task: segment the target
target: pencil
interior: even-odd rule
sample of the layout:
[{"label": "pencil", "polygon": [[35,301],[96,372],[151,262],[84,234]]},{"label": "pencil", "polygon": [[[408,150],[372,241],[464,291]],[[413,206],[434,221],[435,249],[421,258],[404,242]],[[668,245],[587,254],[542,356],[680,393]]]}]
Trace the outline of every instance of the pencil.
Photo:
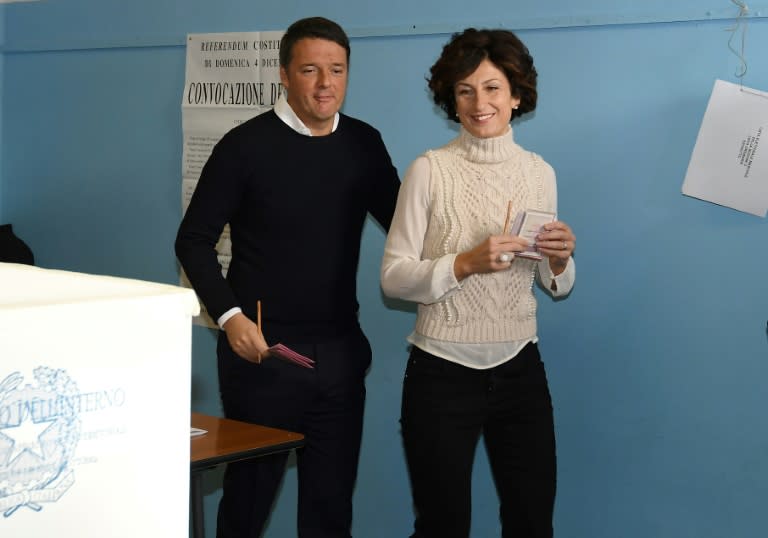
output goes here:
[{"label": "pencil", "polygon": [[260,335],[263,335],[261,325],[261,302],[259,299],[257,302],[257,327]]},{"label": "pencil", "polygon": [[512,209],[512,203],[511,199],[508,203],[507,210],[506,219],[504,224],[503,233],[505,235],[509,233],[509,229],[511,213]]}]

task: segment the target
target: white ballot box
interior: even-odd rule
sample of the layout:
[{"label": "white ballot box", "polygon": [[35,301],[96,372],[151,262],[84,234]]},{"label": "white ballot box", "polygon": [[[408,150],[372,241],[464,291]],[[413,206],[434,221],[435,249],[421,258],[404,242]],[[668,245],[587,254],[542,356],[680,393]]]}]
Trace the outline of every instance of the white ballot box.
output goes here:
[{"label": "white ballot box", "polygon": [[187,538],[189,530],[191,319],[200,309],[191,289],[149,282],[42,269],[23,265],[0,263],[0,536],[10,538],[57,536],[84,538]]}]

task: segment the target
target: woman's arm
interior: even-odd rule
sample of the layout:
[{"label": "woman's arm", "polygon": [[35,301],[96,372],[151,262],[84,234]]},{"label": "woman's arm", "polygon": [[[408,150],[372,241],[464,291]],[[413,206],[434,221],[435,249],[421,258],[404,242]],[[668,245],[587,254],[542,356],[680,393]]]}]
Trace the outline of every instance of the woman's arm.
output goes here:
[{"label": "woman's arm", "polygon": [[424,155],[415,160],[407,170],[399,192],[397,204],[391,226],[386,241],[381,270],[381,283],[383,291],[387,296],[427,304],[438,301],[447,294],[459,288],[459,284],[453,273],[455,254],[449,254],[433,260],[422,260],[423,244],[428,225],[431,206],[429,187],[430,177],[430,163]]}]

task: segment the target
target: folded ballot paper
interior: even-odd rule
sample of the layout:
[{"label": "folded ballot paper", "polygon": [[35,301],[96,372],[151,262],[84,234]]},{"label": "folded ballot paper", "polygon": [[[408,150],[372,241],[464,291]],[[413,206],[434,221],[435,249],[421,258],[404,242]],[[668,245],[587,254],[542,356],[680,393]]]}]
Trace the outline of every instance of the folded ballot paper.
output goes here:
[{"label": "folded ballot paper", "polygon": [[537,260],[541,260],[542,256],[536,249],[536,237],[541,231],[543,226],[548,223],[553,222],[556,218],[556,214],[552,212],[539,211],[535,210],[519,211],[510,229],[510,234],[522,237],[529,242],[529,247],[525,250],[521,252],[517,252],[515,256]]},{"label": "folded ballot paper", "polygon": [[308,357],[300,354],[286,346],[280,343],[270,346],[269,351],[271,355],[306,368],[314,368],[314,361]]}]

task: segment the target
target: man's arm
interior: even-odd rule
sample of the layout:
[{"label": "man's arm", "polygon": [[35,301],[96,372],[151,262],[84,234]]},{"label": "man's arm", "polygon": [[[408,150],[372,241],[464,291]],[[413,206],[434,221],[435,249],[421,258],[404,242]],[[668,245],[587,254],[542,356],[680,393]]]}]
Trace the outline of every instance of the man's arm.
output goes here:
[{"label": "man's arm", "polygon": [[217,256],[216,245],[224,228],[236,211],[242,196],[242,164],[227,135],[216,146],[203,169],[194,193],[178,230],[175,242],[175,251],[178,259],[192,286],[212,317],[216,319],[228,310],[238,305],[235,295],[222,274],[222,269]]},{"label": "man's arm", "polygon": [[371,179],[373,181],[369,203],[369,212],[385,230],[389,231],[396,205],[400,182],[397,170],[392,163],[390,156],[378,131],[376,135],[374,156],[372,166],[376,172]]}]

